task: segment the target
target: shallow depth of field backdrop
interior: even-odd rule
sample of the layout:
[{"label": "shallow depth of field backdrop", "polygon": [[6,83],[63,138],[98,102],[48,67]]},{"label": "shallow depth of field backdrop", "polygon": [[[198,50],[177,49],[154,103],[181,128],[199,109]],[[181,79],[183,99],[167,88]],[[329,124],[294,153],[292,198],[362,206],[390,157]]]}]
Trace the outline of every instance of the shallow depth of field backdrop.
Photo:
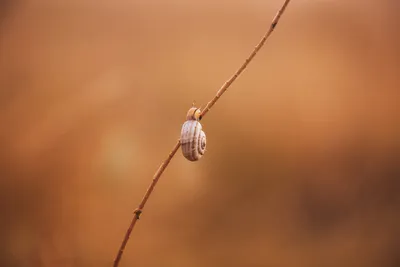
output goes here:
[{"label": "shallow depth of field backdrop", "polygon": [[[140,220],[126,249],[121,266],[167,267],[280,266],[318,267],[335,266],[352,267],[399,266],[400,210],[400,107],[399,103],[400,37],[399,0],[371,1],[293,0],[273,35],[261,52],[202,122],[208,138],[208,151],[198,163],[187,162],[179,152],[161,179]],[[111,266],[134,210],[150,182],[154,172],[176,142],[187,110],[193,101],[203,106],[243,61],[268,28],[270,22],[283,1],[178,1],[127,1],[61,0],[0,1],[0,237],[0,265],[10,267]]]}]

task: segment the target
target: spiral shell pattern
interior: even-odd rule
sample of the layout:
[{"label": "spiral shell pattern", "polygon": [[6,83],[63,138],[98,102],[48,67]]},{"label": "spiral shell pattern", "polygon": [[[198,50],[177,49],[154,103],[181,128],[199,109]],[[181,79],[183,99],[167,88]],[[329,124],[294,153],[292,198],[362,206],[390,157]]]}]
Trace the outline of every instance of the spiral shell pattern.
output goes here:
[{"label": "spiral shell pattern", "polygon": [[182,127],[181,136],[181,140],[180,140],[182,148],[182,152],[185,158],[191,161],[196,161],[200,159],[205,152],[206,144],[206,134],[202,131],[202,127],[199,121],[195,120],[187,120]]}]

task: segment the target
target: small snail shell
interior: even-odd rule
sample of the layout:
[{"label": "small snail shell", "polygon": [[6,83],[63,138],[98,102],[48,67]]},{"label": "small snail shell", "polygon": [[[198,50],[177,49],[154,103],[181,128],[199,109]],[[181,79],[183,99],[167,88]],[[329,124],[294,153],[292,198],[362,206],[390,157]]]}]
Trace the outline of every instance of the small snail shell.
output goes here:
[{"label": "small snail shell", "polygon": [[187,114],[187,120],[182,126],[180,142],[181,142],[182,152],[185,158],[191,161],[196,161],[200,159],[205,152],[206,144],[206,134],[202,131],[202,127],[199,121],[201,112],[199,108],[192,107]]}]

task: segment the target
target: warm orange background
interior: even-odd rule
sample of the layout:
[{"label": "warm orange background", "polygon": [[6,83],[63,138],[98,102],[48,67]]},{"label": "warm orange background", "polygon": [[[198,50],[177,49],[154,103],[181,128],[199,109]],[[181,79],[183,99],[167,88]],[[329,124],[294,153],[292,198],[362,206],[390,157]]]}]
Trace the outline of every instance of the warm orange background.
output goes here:
[{"label": "warm orange background", "polygon": [[[201,161],[194,163],[186,161],[179,152],[162,178],[147,206],[127,247],[120,266],[169,267],[277,266],[320,267],[400,267],[400,104],[400,18],[400,2],[395,0],[375,1],[293,0],[271,38],[249,67],[221,99],[202,122],[208,138],[208,151]],[[282,1],[243,0],[239,1],[154,1],[37,0],[25,1],[1,1],[0,12],[0,175],[0,267],[111,266],[129,222],[156,169],[176,142],[187,110],[193,101],[204,106],[223,83],[245,59],[267,29]]]}]

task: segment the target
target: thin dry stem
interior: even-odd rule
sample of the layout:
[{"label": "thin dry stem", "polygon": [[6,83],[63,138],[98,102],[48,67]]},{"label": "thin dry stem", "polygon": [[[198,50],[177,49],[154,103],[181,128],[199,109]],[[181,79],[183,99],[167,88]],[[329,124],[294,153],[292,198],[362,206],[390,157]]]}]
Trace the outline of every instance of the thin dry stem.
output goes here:
[{"label": "thin dry stem", "polygon": [[[120,261],[129,238],[132,231],[143,210],[144,207],[155,187],[162,174],[167,167],[181,145],[179,139],[171,151],[166,159],[160,166],[154,175],[151,183],[138,207],[134,212],[133,218],[123,240],[117,255],[114,261],[114,267],[118,267]],[[285,10],[290,1],[291,0],[285,0],[284,4],[277,13],[272,21],[269,29],[257,45],[249,56],[236,72],[231,77],[230,79],[226,81],[218,91],[212,100],[208,102],[206,106],[202,111],[200,118],[203,118],[214,105],[222,95],[230,86],[240,75],[262,47],[275,28],[278,23],[281,16]]]},{"label": "thin dry stem", "polygon": [[203,118],[214,105],[222,95],[230,86],[240,75],[262,47],[275,28],[278,23],[281,16],[285,10],[290,0],[286,0],[281,8],[277,13],[272,22],[269,29],[257,45],[249,56],[236,72],[225,82],[211,101],[207,103],[206,107],[203,109],[200,117]]},{"label": "thin dry stem", "polygon": [[159,179],[171,160],[173,158],[180,146],[180,140],[178,140],[174,147],[166,159],[160,166],[156,172],[153,177],[153,179],[142,200],[138,207],[134,212],[134,215],[131,222],[129,227],[126,233],[123,241],[116,257],[114,261],[114,267],[118,266],[124,250],[127,243],[129,239],[131,233],[135,225],[137,220],[138,220],[147,201],[154,189]]}]

